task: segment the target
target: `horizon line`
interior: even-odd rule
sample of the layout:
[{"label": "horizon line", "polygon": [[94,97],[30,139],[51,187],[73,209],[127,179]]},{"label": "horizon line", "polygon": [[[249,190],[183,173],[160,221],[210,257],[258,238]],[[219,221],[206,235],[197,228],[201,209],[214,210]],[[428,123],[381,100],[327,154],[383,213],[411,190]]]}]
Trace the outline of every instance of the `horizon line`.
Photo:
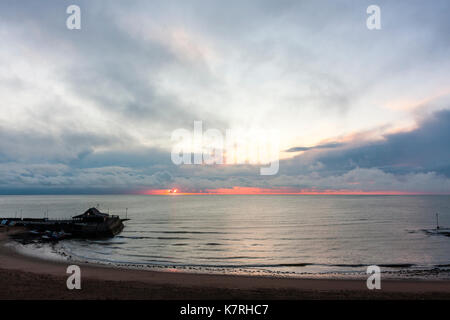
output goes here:
[{"label": "horizon line", "polygon": [[146,195],[167,195],[171,196],[176,195],[450,195],[446,193],[416,192],[392,190],[375,190],[371,191],[357,190],[326,190],[304,189],[300,189],[282,188],[276,189],[253,187],[233,187],[231,188],[226,188],[208,189],[196,191],[184,191],[178,188],[156,189],[150,189],[138,191],[137,194]]}]

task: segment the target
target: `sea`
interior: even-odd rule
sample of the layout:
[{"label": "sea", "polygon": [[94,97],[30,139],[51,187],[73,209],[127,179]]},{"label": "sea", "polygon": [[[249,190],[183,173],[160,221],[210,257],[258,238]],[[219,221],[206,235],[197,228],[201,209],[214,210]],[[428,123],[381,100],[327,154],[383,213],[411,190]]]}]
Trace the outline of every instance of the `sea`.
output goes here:
[{"label": "sea", "polygon": [[[123,232],[112,239],[81,240],[71,239],[53,243],[10,244],[23,253],[47,259],[68,260],[73,262],[98,263],[121,267],[178,272],[215,273],[287,277],[322,278],[359,278],[367,276],[367,266],[377,265],[384,276],[389,278],[450,279],[450,232],[445,232],[445,227],[450,227],[450,195],[407,196],[319,195],[56,195],[25,196],[0,196],[0,217],[30,217],[67,218],[82,213],[90,207],[97,207],[101,211],[127,218]],[[441,232],[436,231],[437,213]]]}]

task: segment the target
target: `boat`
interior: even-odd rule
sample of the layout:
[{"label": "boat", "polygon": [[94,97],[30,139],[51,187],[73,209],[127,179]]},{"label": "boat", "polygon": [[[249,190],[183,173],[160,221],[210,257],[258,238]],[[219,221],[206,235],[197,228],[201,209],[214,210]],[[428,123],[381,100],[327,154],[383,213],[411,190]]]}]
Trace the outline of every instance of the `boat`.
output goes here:
[{"label": "boat", "polygon": [[447,237],[450,237],[450,228],[439,225],[439,215],[440,214],[436,213],[436,227],[433,229],[426,229],[424,230],[427,234],[432,235],[443,235]]},{"label": "boat", "polygon": [[35,234],[46,240],[58,240],[70,238],[111,238],[122,232],[124,226],[123,222],[129,220],[120,218],[119,216],[106,214],[93,207],[89,209],[82,214],[75,216],[70,219],[63,220],[43,218],[0,218],[0,225],[7,227],[24,227],[28,230],[30,234]]}]

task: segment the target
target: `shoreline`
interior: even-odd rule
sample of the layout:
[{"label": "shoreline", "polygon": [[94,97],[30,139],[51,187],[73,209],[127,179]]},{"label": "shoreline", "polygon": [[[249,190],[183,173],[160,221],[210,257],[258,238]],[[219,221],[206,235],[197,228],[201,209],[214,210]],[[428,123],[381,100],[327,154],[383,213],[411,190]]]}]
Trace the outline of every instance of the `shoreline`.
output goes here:
[{"label": "shoreline", "polygon": [[129,269],[99,264],[77,263],[81,269],[81,290],[67,290],[66,281],[69,275],[65,269],[75,262],[51,261],[23,255],[5,245],[9,233],[0,229],[0,299],[149,299],[180,300],[225,299],[263,299],[272,300],[283,299],[287,300],[308,299],[450,299],[450,280],[381,280],[381,290],[367,290],[366,280],[336,279],[312,279],[280,277],[216,274],[183,272],[175,269],[164,271]]},{"label": "shoreline", "polygon": [[[102,261],[77,258],[73,258],[72,254],[60,249],[58,252],[52,252],[50,256],[47,252],[39,252],[40,249],[30,249],[23,245],[16,246],[13,241],[7,242],[13,251],[22,256],[43,261],[52,261],[78,265],[85,265],[112,268],[123,270],[135,270],[157,272],[171,272],[193,274],[220,275],[245,276],[268,278],[298,279],[309,280],[353,280],[364,281],[367,279],[366,268],[370,265],[360,265],[364,270],[311,272],[278,271],[259,269],[251,269],[256,267],[242,266],[236,267],[205,265],[165,265],[125,262]],[[396,280],[400,281],[404,280],[419,281],[450,281],[448,274],[450,270],[439,270],[428,268],[419,268],[412,270],[407,270],[399,271],[395,269],[388,270],[384,269],[382,273],[384,280]],[[403,265],[388,264],[390,265],[376,264],[381,268],[393,266],[401,267]],[[447,276],[439,277],[439,274],[445,272]]]}]

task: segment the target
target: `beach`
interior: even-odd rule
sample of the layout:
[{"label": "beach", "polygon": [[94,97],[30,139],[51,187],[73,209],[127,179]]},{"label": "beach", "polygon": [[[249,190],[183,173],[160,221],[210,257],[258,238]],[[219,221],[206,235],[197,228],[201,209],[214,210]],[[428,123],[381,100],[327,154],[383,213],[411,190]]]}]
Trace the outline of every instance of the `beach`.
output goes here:
[{"label": "beach", "polygon": [[450,281],[387,280],[382,282],[382,290],[368,290],[363,280],[312,279],[284,278],[260,276],[220,275],[186,273],[177,271],[158,272],[154,271],[127,269],[90,264],[78,264],[81,269],[81,290],[68,290],[66,286],[68,262],[51,261],[23,255],[4,245],[7,240],[7,233],[4,229],[0,234],[0,299],[154,299],[177,300],[216,299],[286,299],[290,300],[303,299],[450,299]]}]

